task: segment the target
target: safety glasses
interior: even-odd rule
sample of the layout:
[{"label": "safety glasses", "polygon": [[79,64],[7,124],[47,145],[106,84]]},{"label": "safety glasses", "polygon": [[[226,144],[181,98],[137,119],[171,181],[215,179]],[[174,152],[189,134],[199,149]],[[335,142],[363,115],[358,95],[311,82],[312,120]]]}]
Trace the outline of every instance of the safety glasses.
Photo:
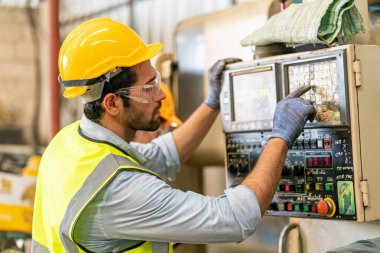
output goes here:
[{"label": "safety glasses", "polygon": [[160,73],[156,71],[156,76],[154,80],[142,86],[134,87],[122,88],[115,92],[115,94],[129,98],[142,103],[151,103],[155,102],[158,95],[160,91],[161,77]]}]

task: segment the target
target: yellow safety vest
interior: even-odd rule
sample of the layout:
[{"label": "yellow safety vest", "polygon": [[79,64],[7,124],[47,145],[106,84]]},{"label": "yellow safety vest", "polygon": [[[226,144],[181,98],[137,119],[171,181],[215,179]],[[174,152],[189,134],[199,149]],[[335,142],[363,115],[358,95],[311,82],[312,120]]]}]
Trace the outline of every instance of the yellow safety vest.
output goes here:
[{"label": "yellow safety vest", "polygon": [[[37,183],[33,223],[33,232],[32,253],[87,252],[83,247],[75,243],[73,236],[77,220],[90,201],[113,180],[118,173],[124,170],[135,170],[142,171],[159,176],[154,173],[140,166],[136,161],[123,151],[109,143],[100,142],[83,137],[79,130],[80,120],[61,130],[51,142],[44,153],[40,166]],[[143,241],[139,242],[127,239],[122,241],[126,246],[121,252],[139,253],[146,252],[172,252],[172,248],[169,243],[147,242]]]}]

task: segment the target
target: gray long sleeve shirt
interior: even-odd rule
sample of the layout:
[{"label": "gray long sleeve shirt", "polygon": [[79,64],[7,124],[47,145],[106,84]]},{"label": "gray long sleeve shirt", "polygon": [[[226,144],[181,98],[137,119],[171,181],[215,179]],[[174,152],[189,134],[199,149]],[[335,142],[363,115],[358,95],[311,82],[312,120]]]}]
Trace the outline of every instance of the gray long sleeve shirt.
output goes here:
[{"label": "gray long sleeve shirt", "polygon": [[[242,241],[254,232],[261,218],[260,208],[253,192],[245,186],[239,186],[225,190],[225,194],[218,197],[205,196],[190,191],[184,192],[173,188],[163,181],[147,173],[132,171],[123,171],[87,206],[79,218],[74,231],[74,238],[77,243],[94,252],[116,252],[126,247],[125,242],[121,243],[121,239],[130,239],[132,244],[142,240],[149,241],[195,243],[214,243]],[[123,149],[142,165],[161,175],[171,178],[179,171],[179,161],[178,154],[171,132],[159,137],[149,144],[127,143],[109,130],[89,120],[84,115],[80,127],[82,132],[87,136],[93,139],[107,141]]]}]

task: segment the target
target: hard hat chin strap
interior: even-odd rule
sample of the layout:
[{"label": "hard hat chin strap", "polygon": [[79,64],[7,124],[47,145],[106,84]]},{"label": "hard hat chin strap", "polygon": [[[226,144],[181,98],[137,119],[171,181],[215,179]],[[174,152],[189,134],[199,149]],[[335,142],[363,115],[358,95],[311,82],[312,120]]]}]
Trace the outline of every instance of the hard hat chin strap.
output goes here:
[{"label": "hard hat chin strap", "polygon": [[81,96],[82,100],[82,103],[86,104],[97,100],[101,98],[102,93],[105,83],[110,81],[111,79],[117,75],[122,72],[122,68],[116,68],[116,69],[109,71],[106,73],[102,75],[102,82],[99,82],[95,84],[90,85],[87,90],[86,93]]}]

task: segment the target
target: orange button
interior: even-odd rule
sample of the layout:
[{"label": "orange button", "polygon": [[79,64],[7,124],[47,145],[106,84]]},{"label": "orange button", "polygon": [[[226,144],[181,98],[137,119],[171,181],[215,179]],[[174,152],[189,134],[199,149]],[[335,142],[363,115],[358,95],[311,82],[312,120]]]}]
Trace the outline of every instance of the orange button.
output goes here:
[{"label": "orange button", "polygon": [[322,216],[326,216],[329,212],[330,209],[327,202],[323,200],[320,200],[317,205],[318,214]]}]

